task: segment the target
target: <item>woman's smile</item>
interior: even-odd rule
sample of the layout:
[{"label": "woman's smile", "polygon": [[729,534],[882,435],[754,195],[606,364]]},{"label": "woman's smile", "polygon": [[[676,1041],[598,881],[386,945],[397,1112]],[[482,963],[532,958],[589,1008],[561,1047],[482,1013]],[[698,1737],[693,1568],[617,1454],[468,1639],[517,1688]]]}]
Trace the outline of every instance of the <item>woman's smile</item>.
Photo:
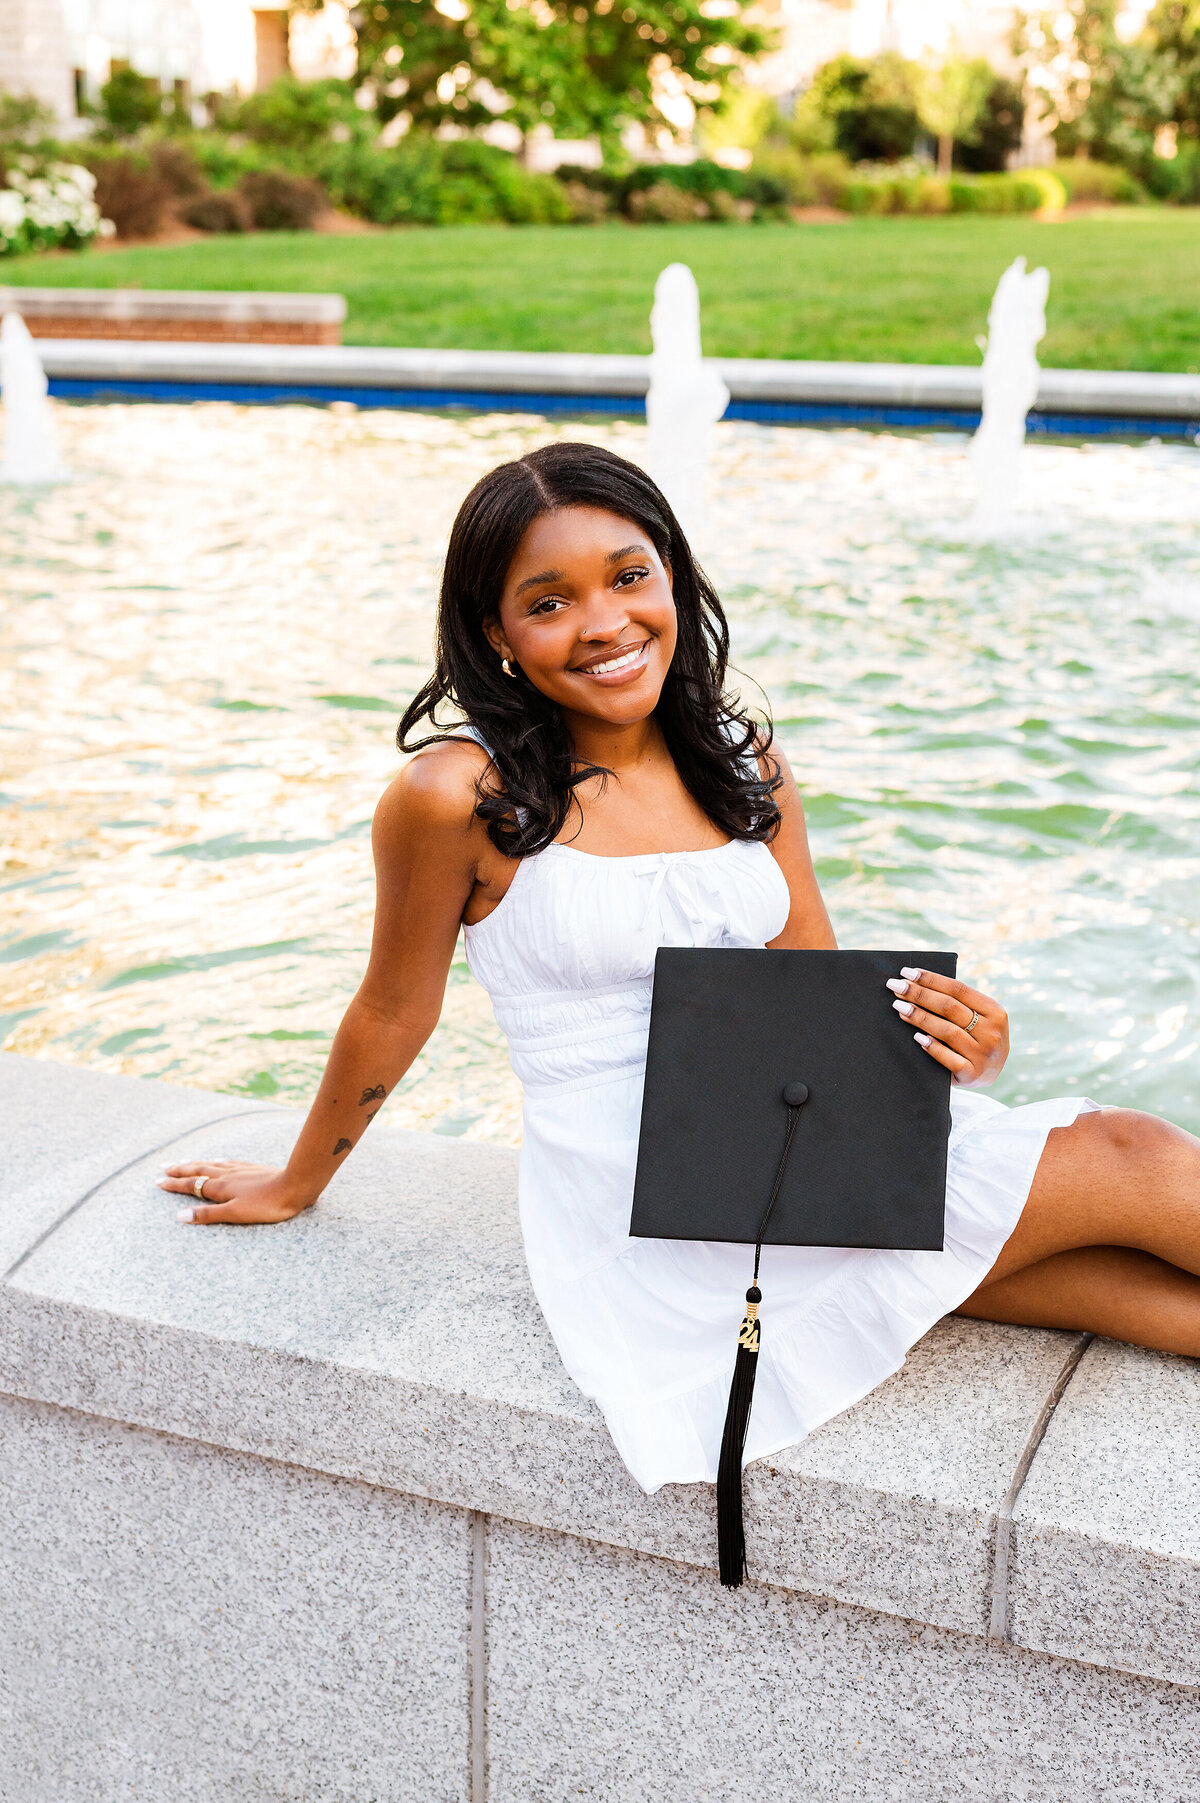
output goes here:
[{"label": "woman's smile", "polygon": [[651,639],[646,637],[627,647],[597,654],[586,662],[570,666],[571,672],[609,687],[638,679],[646,669]]}]

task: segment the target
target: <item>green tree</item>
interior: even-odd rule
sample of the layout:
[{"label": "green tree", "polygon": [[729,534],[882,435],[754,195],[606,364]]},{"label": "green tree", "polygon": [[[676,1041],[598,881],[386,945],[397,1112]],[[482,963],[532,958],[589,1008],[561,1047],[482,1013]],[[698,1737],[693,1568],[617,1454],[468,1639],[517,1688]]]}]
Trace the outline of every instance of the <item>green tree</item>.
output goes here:
[{"label": "green tree", "polygon": [[952,171],[955,140],[970,144],[977,135],[977,126],[993,82],[993,71],[985,60],[949,55],[935,63],[918,65],[916,92],[918,114],[922,124],[938,142],[938,174],[948,177]]},{"label": "green tree", "polygon": [[1066,0],[1062,8],[1050,13],[1026,13],[1020,21],[1013,45],[1029,65],[1039,68],[1052,96],[1057,117],[1053,135],[1060,154],[1090,156],[1139,170],[1150,165],[1157,128],[1176,117],[1181,76],[1175,59],[1148,28],[1130,42],[1117,31],[1117,20],[1123,10],[1122,0]]},{"label": "green tree", "polygon": [[702,111],[719,111],[739,82],[742,63],[771,47],[772,34],[746,20],[751,0],[641,0],[540,0],[374,0],[351,13],[358,35],[360,77],[374,84],[381,118],[407,112],[417,127],[431,128],[449,123],[476,128],[501,115],[524,132],[547,123],[560,138],[598,136],[609,143],[630,123],[676,131],[678,124],[658,109],[656,85],[670,74]]},{"label": "green tree", "polygon": [[957,140],[954,147],[955,160],[961,168],[974,173],[1001,172],[1008,168],[1010,158],[1020,147],[1023,137],[1026,106],[1023,83],[993,71],[992,83],[969,141]]},{"label": "green tree", "polygon": [[1148,18],[1145,36],[1147,44],[1169,69],[1173,82],[1169,120],[1176,125],[1182,140],[1194,142],[1200,140],[1200,0],[1159,0]]},{"label": "green tree", "polygon": [[327,142],[374,136],[379,121],[357,104],[353,83],[335,79],[302,81],[287,73],[266,88],[242,98],[224,98],[218,109],[217,124],[274,150],[303,151]]},{"label": "green tree", "polygon": [[107,136],[122,139],[134,137],[144,128],[162,119],[162,98],[158,82],[130,68],[124,68],[113,72],[100,90],[100,111]]},{"label": "green tree", "polygon": [[803,148],[823,148],[809,122],[823,117],[832,126],[832,145],[852,161],[894,161],[913,152],[919,127],[916,105],[914,66],[892,52],[868,60],[842,54],[818,68],[797,109],[797,137]]}]

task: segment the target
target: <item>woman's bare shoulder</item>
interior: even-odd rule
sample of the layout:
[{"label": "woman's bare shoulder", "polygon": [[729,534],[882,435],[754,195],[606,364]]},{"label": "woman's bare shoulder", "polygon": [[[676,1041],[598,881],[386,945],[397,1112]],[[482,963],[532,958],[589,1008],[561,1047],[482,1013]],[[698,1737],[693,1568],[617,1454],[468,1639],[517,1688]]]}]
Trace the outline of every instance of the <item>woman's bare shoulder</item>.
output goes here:
[{"label": "woman's bare shoulder", "polygon": [[374,815],[377,835],[423,833],[440,837],[457,833],[472,837],[481,824],[476,817],[477,785],[491,763],[487,752],[473,740],[446,738],[415,752],[385,790]]}]

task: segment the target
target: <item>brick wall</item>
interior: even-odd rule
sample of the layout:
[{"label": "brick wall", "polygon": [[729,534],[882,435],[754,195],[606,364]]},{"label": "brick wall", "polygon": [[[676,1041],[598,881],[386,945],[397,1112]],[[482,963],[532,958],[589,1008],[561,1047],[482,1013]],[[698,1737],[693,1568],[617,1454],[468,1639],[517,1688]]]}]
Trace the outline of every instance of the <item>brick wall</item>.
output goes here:
[{"label": "brick wall", "polygon": [[42,316],[25,311],[24,318],[33,338],[101,339],[135,341],[329,345],[341,344],[341,329],[335,324],[277,321],[243,321],[180,319],[121,319],[90,316]]}]

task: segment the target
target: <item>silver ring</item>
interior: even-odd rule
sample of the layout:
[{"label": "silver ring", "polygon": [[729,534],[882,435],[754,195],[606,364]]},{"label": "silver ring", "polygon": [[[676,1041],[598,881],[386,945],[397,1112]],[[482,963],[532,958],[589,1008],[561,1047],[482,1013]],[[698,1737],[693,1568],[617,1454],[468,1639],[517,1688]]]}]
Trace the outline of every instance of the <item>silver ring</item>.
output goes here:
[{"label": "silver ring", "polygon": [[975,1025],[980,1017],[979,1010],[974,1010],[970,1021],[964,1031],[969,1035],[971,1034]]},{"label": "silver ring", "polygon": [[201,1200],[206,1200],[204,1185],[208,1180],[207,1176],[199,1176],[194,1180],[193,1187],[194,1195]]}]

